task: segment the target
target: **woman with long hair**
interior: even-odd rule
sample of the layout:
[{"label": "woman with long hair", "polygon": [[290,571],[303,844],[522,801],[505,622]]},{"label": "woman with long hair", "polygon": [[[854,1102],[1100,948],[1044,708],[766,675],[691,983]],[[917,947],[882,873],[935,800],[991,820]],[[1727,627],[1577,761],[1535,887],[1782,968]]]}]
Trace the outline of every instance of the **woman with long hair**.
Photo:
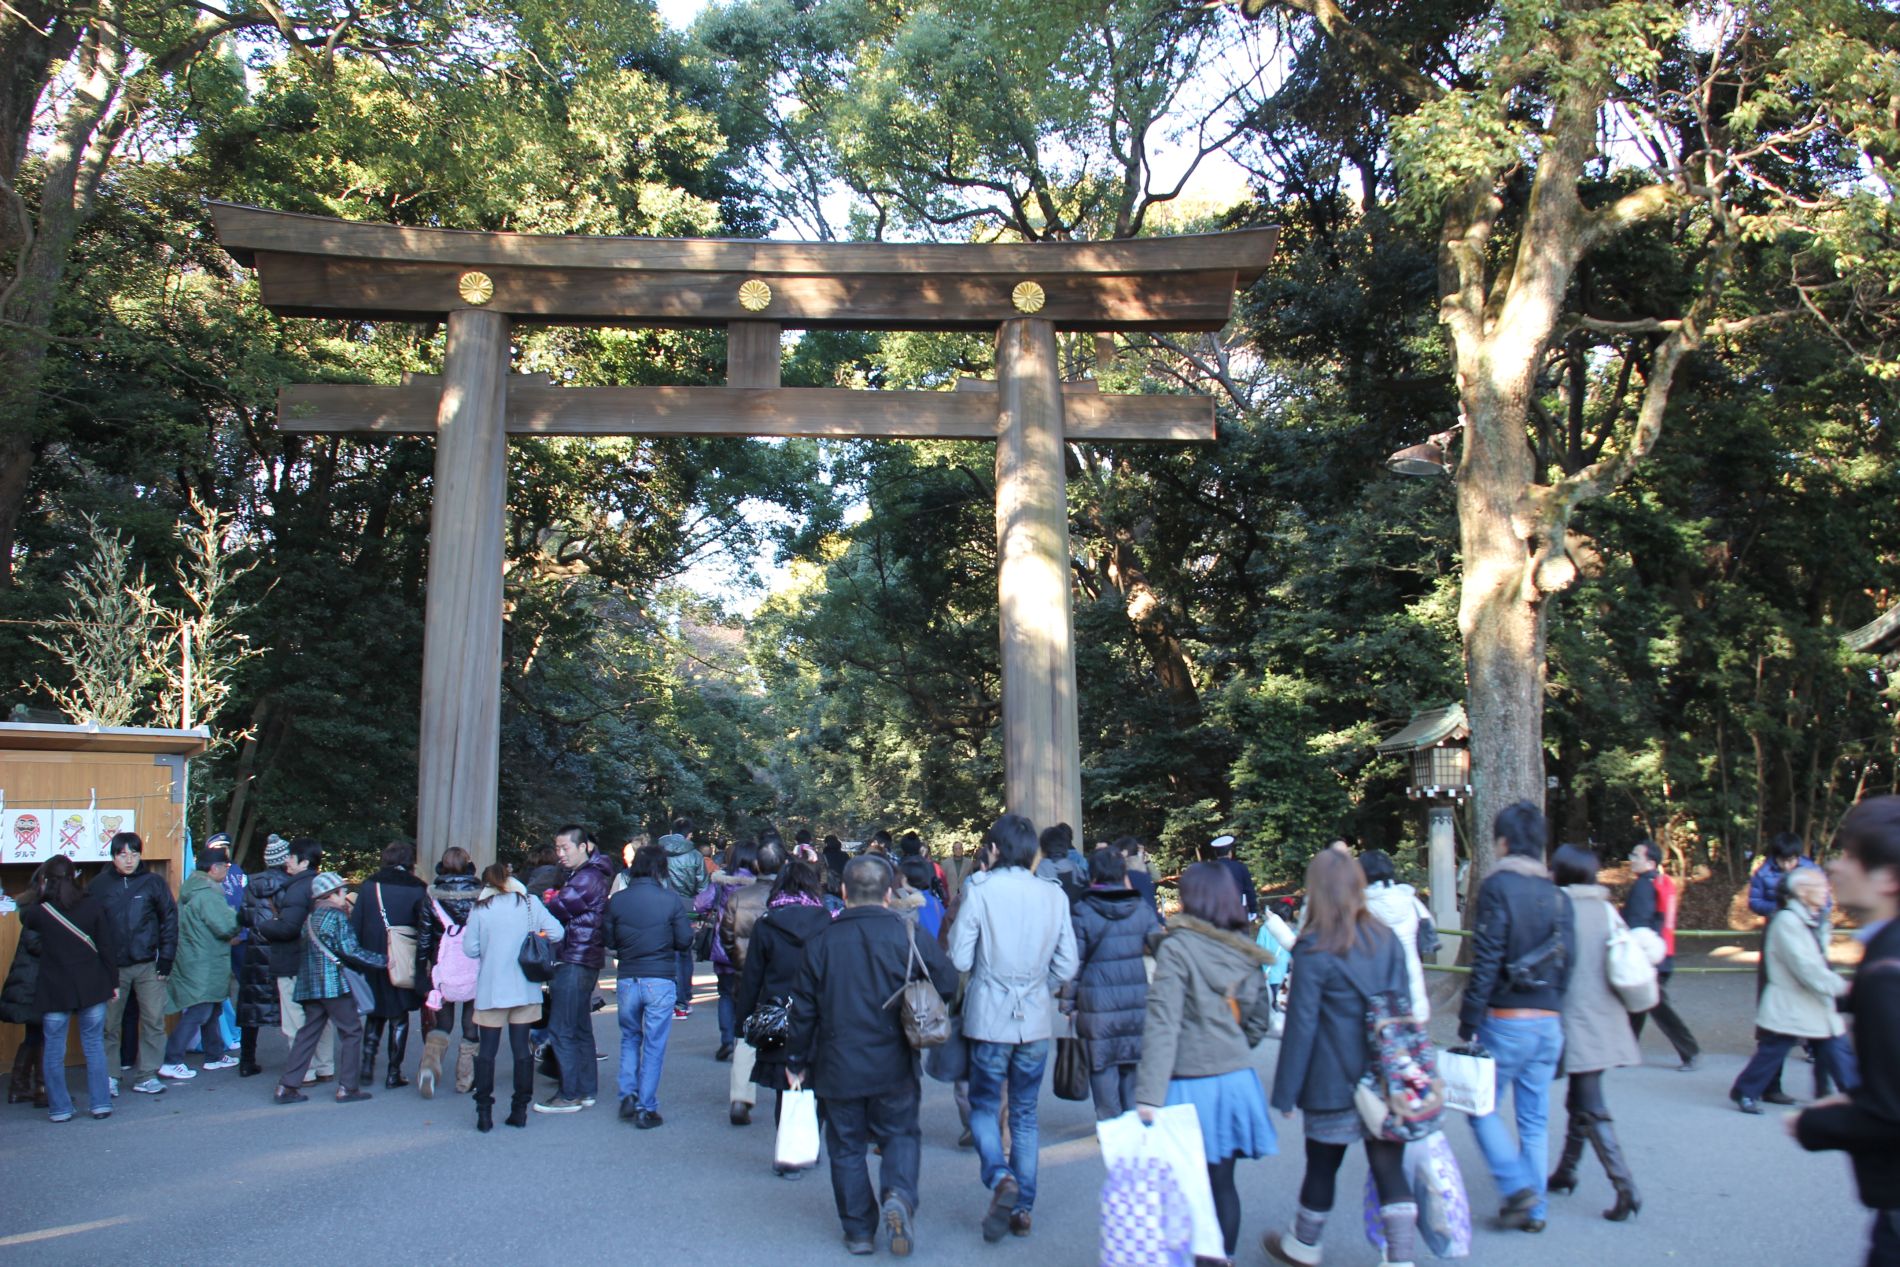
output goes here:
[{"label": "woman with long hair", "polygon": [[[458,846],[449,847],[435,867],[435,875],[418,915],[417,986],[428,990],[424,1015],[427,1031],[416,1085],[423,1098],[431,1098],[447,1067],[454,1068],[454,1091],[460,1095],[472,1089],[478,1033],[474,1020],[476,963],[463,951],[462,937],[483,885],[469,852]],[[460,1042],[454,1062],[448,1062],[448,1051],[455,1041],[455,1014],[458,1003],[461,1009]]]},{"label": "woman with long hair", "polygon": [[1271,955],[1253,942],[1239,887],[1222,863],[1209,862],[1190,865],[1180,877],[1181,913],[1170,918],[1155,954],[1155,976],[1149,987],[1134,1098],[1142,1121],[1152,1121],[1158,1107],[1192,1103],[1200,1120],[1206,1160],[1227,1256],[1231,1260],[1238,1242],[1241,1208],[1235,1180],[1236,1160],[1276,1154],[1277,1140],[1251,1052],[1270,1031],[1271,1010],[1261,969]]},{"label": "woman with long hair", "polygon": [[72,859],[56,854],[35,873],[35,903],[20,906],[21,926],[40,938],[39,968],[33,1009],[39,1017],[43,1035],[42,1068],[51,1122],[69,1122],[75,1111],[66,1078],[65,1061],[68,1028],[77,1021],[86,1065],[90,1114],[99,1120],[112,1113],[110,1077],[104,1041],[107,1004],[116,996],[118,979],[116,948],[104,908],[81,887]]},{"label": "woman with long hair", "polygon": [[1550,1192],[1569,1194],[1577,1187],[1579,1165],[1586,1142],[1593,1147],[1616,1192],[1616,1204],[1603,1215],[1609,1221],[1623,1221],[1641,1210],[1641,1202],[1615,1132],[1603,1092],[1603,1073],[1611,1068],[1641,1065],[1641,1054],[1625,1005],[1609,985],[1606,973],[1608,942],[1615,917],[1608,889],[1597,883],[1599,860],[1593,851],[1567,843],[1557,850],[1552,861],[1553,879],[1571,899],[1576,939],[1576,954],[1562,1002],[1563,1049],[1562,1070],[1567,1079],[1566,1104],[1568,1123],[1561,1160],[1546,1184]]},{"label": "woman with long hair", "polygon": [[1321,1234],[1335,1202],[1337,1172],[1350,1146],[1363,1141],[1379,1198],[1388,1264],[1412,1264],[1418,1210],[1403,1170],[1403,1143],[1367,1137],[1353,1094],[1368,1065],[1366,1016],[1369,998],[1384,993],[1409,1001],[1411,988],[1405,956],[1394,934],[1366,909],[1364,875],[1357,860],[1341,849],[1328,848],[1315,855],[1307,867],[1305,924],[1295,945],[1290,994],[1272,1097],[1273,1106],[1290,1119],[1296,1106],[1302,1113],[1307,1164],[1294,1223],[1286,1233],[1268,1232],[1264,1248],[1273,1259],[1300,1267],[1313,1267],[1321,1261]]},{"label": "woman with long hair", "polygon": [[533,1094],[534,1068],[529,1045],[529,1028],[541,1015],[541,987],[526,978],[518,963],[523,944],[530,935],[558,941],[565,935],[563,925],[513,876],[507,863],[490,864],[483,874],[483,886],[463,933],[463,953],[479,961],[474,1014],[480,1045],[474,1063],[474,1089],[478,1131],[492,1131],[496,1059],[503,1027],[507,1030],[513,1063],[513,1097],[506,1125],[524,1128]]},{"label": "woman with long hair", "polygon": [[[764,1004],[784,1003],[792,994],[792,985],[803,963],[806,944],[831,925],[832,917],[824,903],[823,875],[817,863],[794,858],[783,865],[767,900],[767,909],[754,926],[735,998],[735,1011],[742,1024]],[[758,1050],[752,1072],[752,1083],[775,1092],[774,1122],[779,1121],[783,1093],[790,1088],[786,1075],[786,1053],[782,1045]],[[804,1172],[773,1167],[783,1177],[797,1179]]]},{"label": "woman with long hair", "polygon": [[[713,873],[711,881],[694,901],[694,911],[718,929],[733,892],[757,883],[759,845],[749,840],[732,845],[727,856],[727,866]],[[735,993],[740,969],[729,954],[722,938],[714,935],[710,952],[718,988],[718,1022],[720,1042],[715,1058],[723,1062],[732,1056],[736,1038]],[[745,1125],[749,1120],[749,1107],[735,1100],[730,1108],[733,1125]]]}]

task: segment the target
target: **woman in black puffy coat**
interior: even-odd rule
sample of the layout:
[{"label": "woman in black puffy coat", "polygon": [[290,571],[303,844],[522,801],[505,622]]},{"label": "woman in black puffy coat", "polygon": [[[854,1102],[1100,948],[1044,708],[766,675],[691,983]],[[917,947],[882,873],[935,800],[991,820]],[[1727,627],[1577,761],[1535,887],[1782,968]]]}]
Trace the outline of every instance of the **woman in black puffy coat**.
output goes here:
[{"label": "woman in black puffy coat", "polygon": [[1073,992],[1077,1035],[1088,1043],[1091,1091],[1098,1120],[1109,1120],[1135,1109],[1136,1073],[1141,1057],[1148,988],[1144,955],[1150,935],[1160,926],[1152,905],[1126,882],[1126,857],[1120,850],[1106,846],[1097,848],[1089,858],[1092,885],[1073,907],[1072,915],[1080,967]]},{"label": "woman in black puffy coat", "polygon": [[[457,937],[466,924],[483,885],[468,851],[452,845],[435,866],[435,878],[418,913],[417,984],[426,994],[431,992],[437,958],[452,927]],[[439,1009],[424,1007],[425,1041],[417,1083],[421,1096],[431,1099],[444,1074],[448,1050],[454,1041],[456,1001],[446,998]],[[479,1039],[474,1020],[473,997],[461,1001],[461,1043],[454,1063],[456,1094],[466,1093],[473,1087],[475,1054]]]},{"label": "woman in black puffy coat", "polygon": [[262,1028],[278,1028],[281,1023],[277,978],[273,964],[271,944],[256,929],[259,922],[277,917],[277,896],[291,879],[281,864],[268,867],[249,877],[239,909],[240,925],[253,931],[237,948],[237,997],[234,1005],[240,1034],[239,1077],[251,1077],[263,1072],[256,1058],[257,1035]]}]

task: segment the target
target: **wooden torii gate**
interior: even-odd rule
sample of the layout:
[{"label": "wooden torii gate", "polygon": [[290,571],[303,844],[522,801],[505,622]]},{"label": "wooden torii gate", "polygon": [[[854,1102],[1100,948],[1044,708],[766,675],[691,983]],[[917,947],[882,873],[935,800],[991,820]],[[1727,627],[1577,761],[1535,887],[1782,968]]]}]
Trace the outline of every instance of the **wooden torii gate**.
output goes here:
[{"label": "wooden torii gate", "polygon": [[[278,315],[447,322],[444,374],[394,387],[326,385],[287,386],[280,395],[280,425],[289,432],[436,436],[419,749],[418,846],[425,866],[459,844],[484,864],[496,855],[506,435],[720,435],[993,440],[997,443],[997,507],[1006,807],[1043,827],[1061,820],[1081,829],[1081,795],[1064,451],[1066,440],[1209,441],[1215,437],[1213,402],[1205,397],[1108,395],[1060,381],[1055,331],[1217,331],[1228,321],[1234,291],[1256,280],[1271,259],[1277,229],[1094,243],[892,245],[547,236],[404,228],[215,203],[210,207],[223,248],[258,273],[264,304]],[[785,327],[997,331],[994,391],[864,391],[780,386],[780,333]],[[510,329],[515,323],[728,328],[727,387],[563,388],[510,372]]]}]

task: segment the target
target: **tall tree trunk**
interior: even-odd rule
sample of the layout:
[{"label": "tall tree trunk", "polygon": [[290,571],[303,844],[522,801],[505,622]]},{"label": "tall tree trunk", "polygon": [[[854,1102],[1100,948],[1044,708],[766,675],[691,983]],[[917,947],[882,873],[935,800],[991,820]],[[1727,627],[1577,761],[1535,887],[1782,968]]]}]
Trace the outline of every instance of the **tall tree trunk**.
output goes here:
[{"label": "tall tree trunk", "polygon": [[1175,725],[1184,728],[1198,725],[1202,719],[1202,707],[1186,652],[1170,621],[1162,601],[1139,564],[1130,534],[1124,529],[1117,529],[1108,556],[1107,577],[1122,599],[1127,616],[1149,658],[1157,680],[1174,712]]},{"label": "tall tree trunk", "polygon": [[1522,499],[1532,480],[1531,454],[1523,434],[1531,385],[1521,369],[1494,384],[1481,372],[1469,375],[1466,448],[1457,483],[1463,574],[1458,618],[1466,671],[1466,705],[1471,727],[1474,817],[1471,847],[1476,873],[1487,874],[1493,859],[1493,824],[1499,810],[1522,799],[1543,807],[1546,789],[1542,748],[1544,687],[1546,679],[1544,613],[1535,593],[1526,594],[1526,572],[1531,553],[1515,526]]},{"label": "tall tree trunk", "polygon": [[[36,216],[30,218],[15,181],[20,155],[9,150],[7,187],[12,253],[5,263],[11,270],[0,304],[0,418],[7,423],[0,437],[0,588],[11,584],[13,554],[34,464],[43,445],[37,418],[38,398],[58,293],[68,267],[72,245],[105,168],[128,122],[122,110],[127,48],[114,3],[107,2],[79,39],[71,69],[71,97],[56,116],[46,150]],[[57,51],[64,29],[53,26],[43,41],[25,40],[27,53],[44,56]],[[23,72],[9,67],[2,106],[11,111],[24,89],[12,79]],[[16,44],[11,28],[1,46]],[[13,147],[22,138],[6,137],[4,143]]]}]

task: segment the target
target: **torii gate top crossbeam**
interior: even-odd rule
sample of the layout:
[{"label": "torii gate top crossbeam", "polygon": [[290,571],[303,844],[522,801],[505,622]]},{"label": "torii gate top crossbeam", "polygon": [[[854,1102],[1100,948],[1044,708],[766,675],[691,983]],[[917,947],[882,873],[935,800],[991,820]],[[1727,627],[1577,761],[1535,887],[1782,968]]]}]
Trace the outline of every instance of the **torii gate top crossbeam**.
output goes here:
[{"label": "torii gate top crossbeam", "polygon": [[355,222],[214,202],[210,207],[221,243],[239,262],[258,270],[266,306],[281,315],[424,321],[473,305],[505,313],[517,322],[578,325],[719,326],[741,321],[769,321],[788,327],[994,331],[1003,321],[1034,315],[1061,329],[1083,331],[1213,331],[1227,322],[1234,292],[1254,282],[1272,258],[1276,228],[1114,242],[999,244],[808,243],[741,240],[552,236],[415,228]]}]

